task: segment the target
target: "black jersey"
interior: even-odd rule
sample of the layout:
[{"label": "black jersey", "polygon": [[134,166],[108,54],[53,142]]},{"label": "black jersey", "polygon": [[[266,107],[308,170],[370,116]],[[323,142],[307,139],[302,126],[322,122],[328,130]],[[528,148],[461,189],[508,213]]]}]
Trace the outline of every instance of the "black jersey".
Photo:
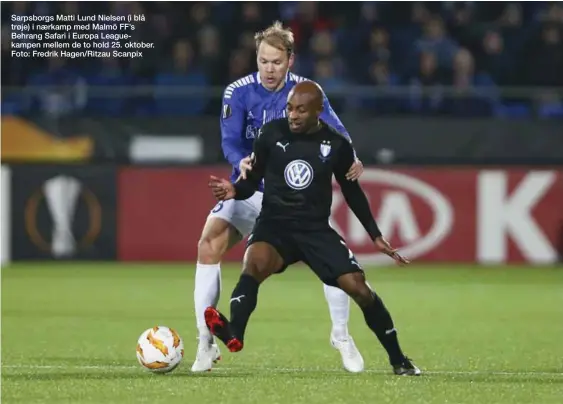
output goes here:
[{"label": "black jersey", "polygon": [[305,230],[329,226],[332,201],[332,180],[333,174],[340,185],[346,201],[373,239],[381,234],[372,216],[367,199],[358,182],[346,180],[345,175],[356,159],[350,140],[323,122],[317,132],[304,134],[291,132],[286,118],[270,122],[262,127],[253,145],[254,151],[253,168],[248,174],[247,179],[238,181],[235,185],[236,193],[235,199],[247,199],[257,190],[260,183],[264,178],[264,193],[261,212],[258,221],[272,222],[296,230]]}]

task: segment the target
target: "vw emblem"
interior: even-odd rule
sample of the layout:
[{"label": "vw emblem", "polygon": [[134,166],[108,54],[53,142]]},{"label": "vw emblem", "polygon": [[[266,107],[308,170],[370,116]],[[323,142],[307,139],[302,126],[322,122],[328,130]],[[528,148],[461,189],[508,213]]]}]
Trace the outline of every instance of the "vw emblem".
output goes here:
[{"label": "vw emblem", "polygon": [[312,183],[314,175],[312,167],[309,163],[303,160],[294,160],[287,165],[284,171],[285,180],[289,187],[296,190],[301,190],[306,188]]}]

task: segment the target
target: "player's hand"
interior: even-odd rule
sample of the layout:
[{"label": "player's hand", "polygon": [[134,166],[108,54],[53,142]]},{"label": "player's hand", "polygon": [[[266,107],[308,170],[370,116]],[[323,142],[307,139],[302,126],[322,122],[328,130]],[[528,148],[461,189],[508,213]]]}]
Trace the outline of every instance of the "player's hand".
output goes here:
[{"label": "player's hand", "polygon": [[375,241],[376,246],[379,250],[395,260],[396,263],[402,266],[410,263],[410,261],[399,254],[397,249],[392,248],[388,241],[382,237],[378,237]]},{"label": "player's hand", "polygon": [[363,163],[358,159],[357,158],[350,168],[346,175],[346,179],[352,181],[356,181],[362,174],[364,170],[363,167]]},{"label": "player's hand", "polygon": [[237,181],[241,179],[246,179],[248,171],[252,170],[253,155],[244,158],[240,161],[239,166],[240,173],[241,173]]},{"label": "player's hand", "polygon": [[214,176],[210,176],[209,184],[208,185],[211,189],[214,196],[217,200],[222,201],[232,199],[235,197],[235,189],[233,184],[229,181],[225,179],[219,178]]}]

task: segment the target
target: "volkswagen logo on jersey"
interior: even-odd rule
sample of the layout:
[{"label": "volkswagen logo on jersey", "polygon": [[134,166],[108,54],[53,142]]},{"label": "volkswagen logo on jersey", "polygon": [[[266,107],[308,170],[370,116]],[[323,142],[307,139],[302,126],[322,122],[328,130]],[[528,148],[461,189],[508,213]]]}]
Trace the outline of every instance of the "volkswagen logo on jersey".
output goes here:
[{"label": "volkswagen logo on jersey", "polygon": [[285,180],[289,187],[296,190],[301,190],[306,188],[312,183],[314,175],[312,167],[309,163],[303,160],[294,160],[289,163],[284,170],[284,174]]}]

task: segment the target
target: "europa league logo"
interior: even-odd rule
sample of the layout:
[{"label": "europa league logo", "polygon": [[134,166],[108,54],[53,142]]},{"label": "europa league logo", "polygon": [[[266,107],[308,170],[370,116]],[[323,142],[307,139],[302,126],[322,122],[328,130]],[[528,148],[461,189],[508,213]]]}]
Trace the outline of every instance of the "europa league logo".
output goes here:
[{"label": "europa league logo", "polygon": [[54,223],[52,234],[52,241],[51,245],[52,253],[55,257],[63,257],[72,255],[75,251],[76,247],[76,241],[73,236],[71,227],[78,198],[81,188],[80,182],[73,177],[59,176],[45,182],[43,188],[49,210]]},{"label": "europa league logo", "polygon": [[[101,208],[95,195],[87,188],[82,186],[81,182],[75,178],[61,175],[48,180],[43,184],[42,188],[33,194],[26,205],[26,228],[31,239],[37,246],[44,250],[48,250],[55,258],[63,258],[73,256],[79,247],[91,244],[99,233],[101,225]],[[77,241],[73,232],[73,223],[76,214],[77,206],[81,199],[85,201],[88,211],[88,229],[85,235]],[[39,230],[37,224],[38,206],[44,198],[53,224],[51,232],[51,240],[49,244]]]}]

